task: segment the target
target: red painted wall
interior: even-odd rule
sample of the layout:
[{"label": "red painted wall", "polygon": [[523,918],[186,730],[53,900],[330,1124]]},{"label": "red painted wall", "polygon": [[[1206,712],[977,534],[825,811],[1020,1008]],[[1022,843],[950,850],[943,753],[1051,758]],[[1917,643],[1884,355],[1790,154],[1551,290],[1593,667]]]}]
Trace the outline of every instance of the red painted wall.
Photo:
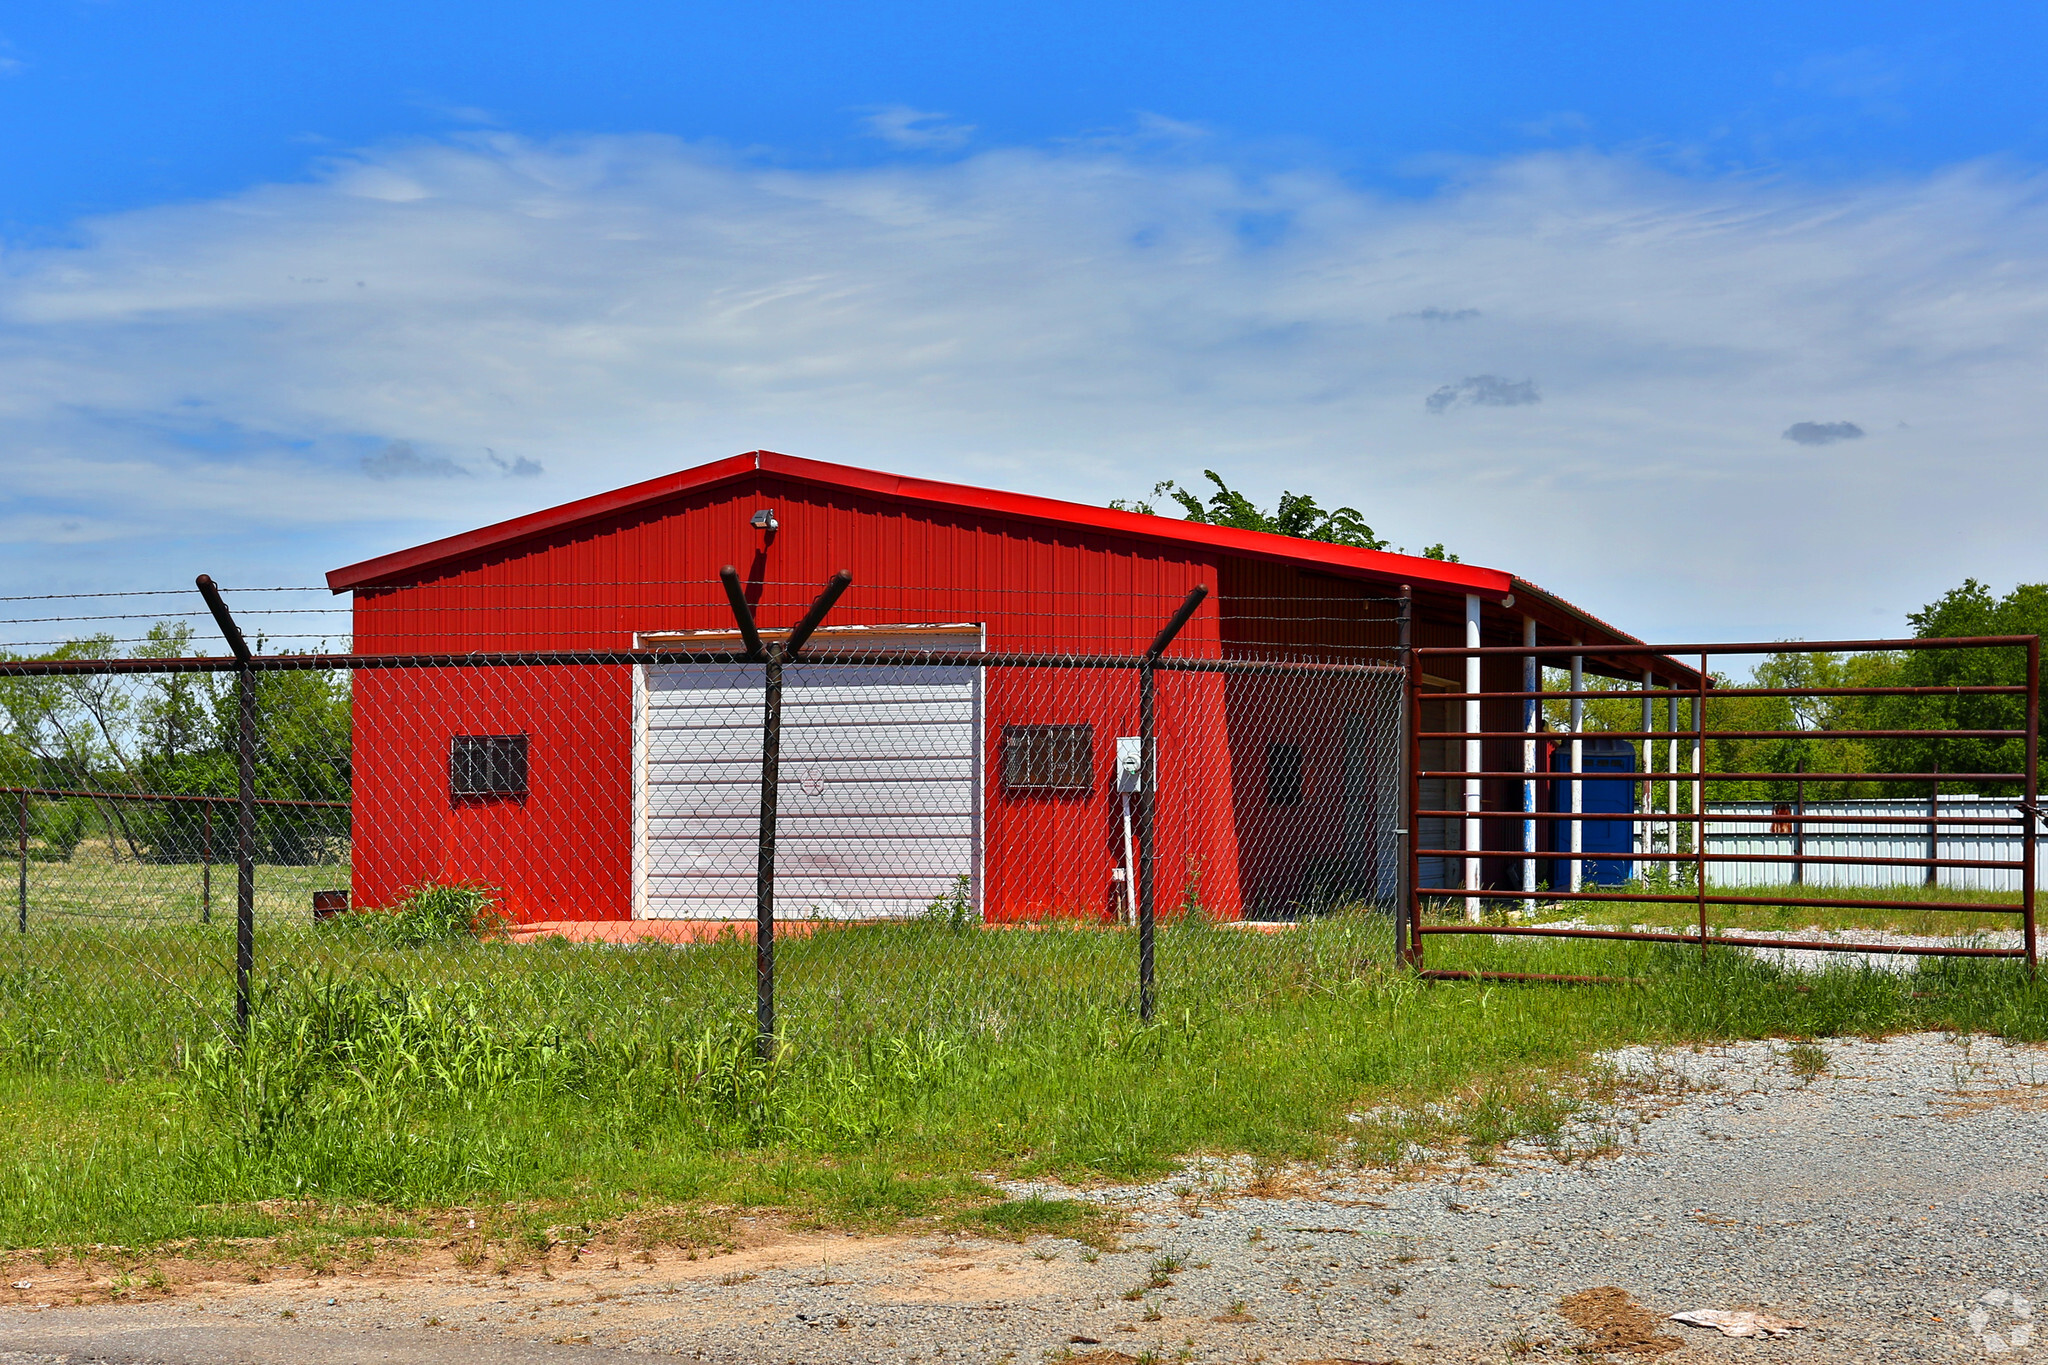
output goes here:
[{"label": "red painted wall", "polygon": [[[1219,565],[1210,553],[972,511],[918,506],[757,472],[741,480],[455,563],[418,584],[356,593],[356,649],[366,654],[631,647],[635,631],[728,628],[732,621],[715,574],[727,562],[738,566],[763,624],[792,624],[834,570],[851,569],[855,582],[831,616],[831,623],[983,622],[991,651],[1139,653],[1195,583],[1213,592],[1173,649],[1181,657],[1219,657],[1226,616],[1216,607]],[[497,886],[518,921],[625,918],[631,914],[631,671],[624,667],[363,672],[357,679],[355,903],[387,906],[420,881],[474,879]],[[993,920],[1114,913],[1112,870],[1121,858],[1121,806],[1110,779],[1115,735],[1136,733],[1136,673],[1123,670],[991,670],[987,678],[984,911]],[[1191,877],[1210,913],[1234,917],[1243,907],[1232,815],[1239,802],[1222,677],[1161,674],[1161,784],[1174,794],[1157,840],[1161,913],[1173,914]],[[1087,796],[1013,795],[1002,791],[999,745],[1004,724],[1094,723],[1098,783]],[[456,801],[449,798],[448,747],[454,734],[529,733],[529,797]],[[773,507],[782,526],[772,538],[747,525],[756,508]]]}]

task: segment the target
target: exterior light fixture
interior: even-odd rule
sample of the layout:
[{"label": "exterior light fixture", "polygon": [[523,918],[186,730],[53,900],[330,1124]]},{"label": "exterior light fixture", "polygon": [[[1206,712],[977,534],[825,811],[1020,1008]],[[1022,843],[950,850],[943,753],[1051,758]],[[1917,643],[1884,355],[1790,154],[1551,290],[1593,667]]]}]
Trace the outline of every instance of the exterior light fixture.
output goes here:
[{"label": "exterior light fixture", "polygon": [[754,512],[749,522],[754,528],[772,532],[780,528],[773,509],[764,508]]}]

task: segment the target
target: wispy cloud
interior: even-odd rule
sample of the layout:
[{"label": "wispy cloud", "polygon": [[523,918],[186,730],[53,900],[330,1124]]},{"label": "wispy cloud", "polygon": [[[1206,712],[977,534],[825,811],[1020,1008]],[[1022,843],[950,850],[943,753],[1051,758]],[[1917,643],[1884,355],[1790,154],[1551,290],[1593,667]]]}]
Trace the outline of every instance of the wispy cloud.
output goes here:
[{"label": "wispy cloud", "polygon": [[947,114],[918,110],[907,106],[893,105],[871,110],[864,115],[863,124],[869,134],[899,147],[923,150],[946,150],[964,146],[975,131],[974,125],[952,121]]},{"label": "wispy cloud", "polygon": [[1513,130],[1531,138],[1552,139],[1569,135],[1576,136],[1588,134],[1593,130],[1593,122],[1586,114],[1573,111],[1555,111],[1536,118],[1511,124]]},{"label": "wispy cloud", "polygon": [[1789,75],[1788,84],[1839,98],[1857,100],[1881,99],[1898,94],[1907,83],[1905,67],[1877,51],[1867,47],[1833,53],[1819,54],[1806,59]]},{"label": "wispy cloud", "polygon": [[[1102,502],[1210,467],[1266,498],[1288,487],[1361,508],[1383,533],[1517,570],[1638,629],[1812,635],[1845,627],[1842,614],[1919,604],[1962,577],[2048,579],[2036,378],[2048,364],[2048,200],[2038,179],[1983,166],[1859,187],[1678,179],[1596,154],[1531,156],[1473,169],[1434,195],[1383,199],[1310,165],[1255,172],[1196,150],[1011,149],[858,170],[790,171],[652,136],[537,142],[482,132],[344,157],[308,181],[96,219],[61,247],[11,250],[0,261],[1,568],[19,582],[120,572],[138,584],[178,572],[293,577],[663,471],[757,447]],[[1786,459],[1787,419],[1847,412],[1885,439],[1860,441],[1853,481],[1832,460]],[[1862,555],[1871,537],[1911,529],[1967,557]],[[1712,559],[1672,555],[1674,536],[1713,532]],[[171,555],[196,529],[220,536],[190,568]],[[1271,240],[1246,240],[1251,219],[1288,224]]]},{"label": "wispy cloud", "polygon": [[1440,414],[1458,407],[1481,406],[1520,406],[1538,403],[1541,399],[1533,380],[1512,381],[1496,375],[1483,374],[1468,377],[1454,384],[1443,385],[1428,396],[1424,404],[1430,413]]},{"label": "wispy cloud", "polygon": [[505,460],[494,450],[486,450],[486,457],[492,467],[505,477],[520,478],[538,477],[545,472],[542,464],[525,456],[519,456],[510,461]]},{"label": "wispy cloud", "polygon": [[1844,421],[1819,422],[1803,421],[1794,424],[1782,433],[1783,438],[1802,445],[1817,446],[1861,438],[1865,435],[1863,428],[1852,422]]},{"label": "wispy cloud", "polygon": [[395,440],[376,452],[362,457],[360,463],[363,472],[372,479],[435,478],[470,477],[470,472],[444,456],[421,456],[409,442]]}]

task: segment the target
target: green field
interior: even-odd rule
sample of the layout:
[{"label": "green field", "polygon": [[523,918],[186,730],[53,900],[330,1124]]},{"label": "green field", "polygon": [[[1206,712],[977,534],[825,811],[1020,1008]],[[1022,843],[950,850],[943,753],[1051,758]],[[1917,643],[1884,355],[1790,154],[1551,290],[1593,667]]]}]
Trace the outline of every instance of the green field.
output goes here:
[{"label": "green field", "polygon": [[60,895],[60,865],[36,864],[29,930],[0,942],[0,1243],[15,1247],[398,1231],[437,1208],[491,1206],[495,1226],[513,1230],[620,1217],[649,1207],[768,1206],[832,1223],[875,1224],[974,1204],[993,1170],[1101,1180],[1158,1173],[1192,1152],[1399,1163],[1416,1142],[1470,1141],[1482,1153],[1517,1135],[1551,1139],[1591,1083],[1590,1057],[1609,1045],[1946,1028],[2048,1038],[2048,993],[2010,962],[1928,962],[1906,976],[1854,969],[1796,978],[1740,955],[1636,944],[1432,938],[1431,966],[1622,976],[1634,984],[1582,988],[1422,982],[1393,965],[1389,922],[1369,912],[1340,914],[1270,934],[1190,922],[1160,928],[1156,1021],[1135,1017],[1135,935],[1116,929],[985,930],[936,922],[831,928],[780,945],[781,1048],[764,1062],[754,1052],[752,944],[620,947],[453,939],[403,947],[368,916],[315,926],[306,893],[345,882],[334,868],[261,868],[254,1025],[245,1048],[232,1042],[232,915],[201,926],[189,894],[197,868],[78,864]]}]

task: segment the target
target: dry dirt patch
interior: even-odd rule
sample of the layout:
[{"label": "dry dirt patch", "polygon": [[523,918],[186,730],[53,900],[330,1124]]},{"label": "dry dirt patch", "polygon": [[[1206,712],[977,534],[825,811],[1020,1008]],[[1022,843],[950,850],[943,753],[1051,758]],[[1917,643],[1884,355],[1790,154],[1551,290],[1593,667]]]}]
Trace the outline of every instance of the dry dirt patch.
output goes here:
[{"label": "dry dirt patch", "polygon": [[1627,1291],[1613,1285],[1584,1290],[1564,1296],[1559,1302],[1559,1313],[1593,1339],[1578,1349],[1586,1353],[1606,1352],[1643,1355],[1658,1354],[1677,1349],[1684,1344],[1679,1338],[1660,1333],[1661,1319],[1638,1303]]}]

